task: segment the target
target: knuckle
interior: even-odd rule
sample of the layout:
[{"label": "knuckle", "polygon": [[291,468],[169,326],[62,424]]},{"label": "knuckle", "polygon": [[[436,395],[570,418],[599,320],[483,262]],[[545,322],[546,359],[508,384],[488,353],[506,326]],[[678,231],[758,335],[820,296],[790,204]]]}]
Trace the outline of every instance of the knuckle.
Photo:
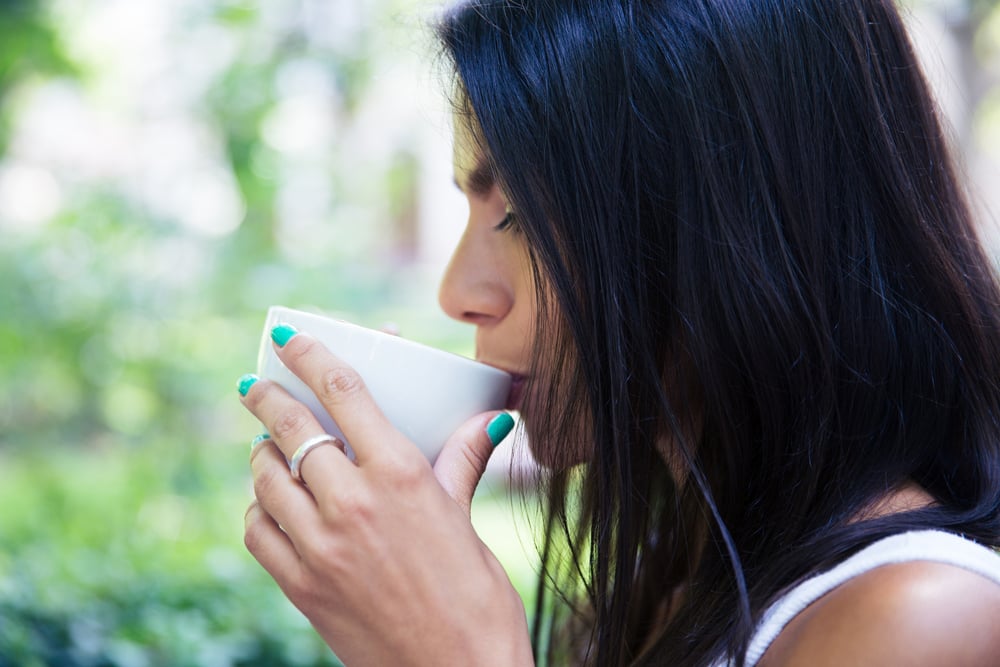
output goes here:
[{"label": "knuckle", "polygon": [[257,498],[266,498],[271,496],[274,489],[281,481],[277,468],[269,467],[259,472],[254,478],[253,483],[254,493]]},{"label": "knuckle", "polygon": [[416,457],[398,456],[387,460],[384,464],[386,468],[383,474],[386,480],[391,480],[392,486],[401,490],[411,490],[423,484],[431,470],[429,464],[422,456]]},{"label": "knuckle", "polygon": [[282,587],[288,598],[298,607],[304,611],[311,609],[317,606],[319,600],[318,593],[318,587],[306,573],[300,571],[286,578],[282,583]]},{"label": "knuckle", "polygon": [[252,412],[256,411],[264,399],[270,392],[268,391],[270,383],[267,380],[263,379],[256,382],[250,391],[242,399],[246,407]]},{"label": "knuckle", "polygon": [[294,363],[313,354],[316,350],[322,347],[321,343],[317,340],[307,336],[296,336],[284,350],[284,356],[286,360]]},{"label": "knuckle", "polygon": [[347,367],[335,367],[327,370],[323,373],[320,384],[321,394],[320,399],[338,402],[356,395],[364,391],[365,386],[361,377],[354,369]]},{"label": "knuckle", "polygon": [[297,435],[305,429],[310,421],[310,415],[305,407],[297,405],[281,414],[275,421],[271,427],[271,434],[280,441]]},{"label": "knuckle", "polygon": [[244,533],[244,544],[247,550],[252,554],[256,554],[262,542],[263,529],[260,521],[258,519],[247,522]]},{"label": "knuckle", "polygon": [[338,515],[345,517],[349,517],[352,522],[356,524],[364,524],[370,521],[375,513],[372,504],[370,496],[368,494],[356,491],[352,493],[341,493],[336,499],[336,511]]},{"label": "knuckle", "polygon": [[313,571],[322,572],[327,577],[331,577],[335,579],[349,569],[347,565],[349,554],[340,540],[315,538],[307,541],[303,546],[301,552],[302,559],[307,568]]},{"label": "knuckle", "polygon": [[485,470],[490,456],[481,449],[470,445],[462,448],[461,452],[470,469],[478,471]]}]

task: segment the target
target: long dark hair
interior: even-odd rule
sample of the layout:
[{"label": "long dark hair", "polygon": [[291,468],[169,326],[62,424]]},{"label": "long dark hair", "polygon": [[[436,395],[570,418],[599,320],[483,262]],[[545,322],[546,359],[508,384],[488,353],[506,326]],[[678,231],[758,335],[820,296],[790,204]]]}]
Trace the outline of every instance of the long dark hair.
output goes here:
[{"label": "long dark hair", "polygon": [[[457,74],[456,102],[491,163],[529,246],[540,284],[539,330],[558,324],[559,335],[539,336],[536,370],[554,380],[532,398],[526,414],[535,451],[588,451],[588,462],[552,471],[534,638],[539,661],[556,663],[704,665],[726,654],[741,660],[758,616],[782,590],[880,537],[908,529],[933,527],[957,532],[993,546],[1000,542],[1000,293],[993,270],[980,245],[929,93],[898,13],[890,0],[470,0],[448,11],[438,27],[442,45]],[[911,480],[937,499],[930,508],[859,520],[880,497]]]}]

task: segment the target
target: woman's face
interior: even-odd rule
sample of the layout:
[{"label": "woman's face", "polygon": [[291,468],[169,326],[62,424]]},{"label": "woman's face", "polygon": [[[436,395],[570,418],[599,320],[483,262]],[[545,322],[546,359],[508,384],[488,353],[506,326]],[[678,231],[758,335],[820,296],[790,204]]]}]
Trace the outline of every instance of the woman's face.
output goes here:
[{"label": "woman's face", "polygon": [[[546,467],[560,469],[588,459],[591,454],[586,446],[567,447],[554,444],[558,442],[586,443],[586,423],[581,421],[581,432],[570,437],[554,438],[537,430],[541,426],[533,417],[539,409],[538,397],[548,395],[554,379],[546,376],[528,378],[536,348],[537,291],[525,235],[518,230],[516,221],[510,226],[501,225],[510,211],[503,193],[494,181],[489,167],[462,118],[455,118],[454,181],[468,200],[469,215],[464,232],[453,254],[440,286],[439,301],[444,311],[454,319],[476,326],[476,359],[511,373],[514,379],[506,408],[520,411],[534,460]],[[562,327],[555,321],[545,325],[546,337],[558,337]]]},{"label": "woman's face", "polygon": [[440,286],[439,301],[444,311],[452,318],[475,325],[476,359],[511,373],[514,379],[507,409],[519,409],[525,378],[531,359],[535,311],[535,288],[524,236],[513,227],[498,228],[509,212],[505,197],[495,182],[489,167],[462,118],[456,118],[453,162],[455,183],[468,200],[469,215],[463,235],[453,254]]}]

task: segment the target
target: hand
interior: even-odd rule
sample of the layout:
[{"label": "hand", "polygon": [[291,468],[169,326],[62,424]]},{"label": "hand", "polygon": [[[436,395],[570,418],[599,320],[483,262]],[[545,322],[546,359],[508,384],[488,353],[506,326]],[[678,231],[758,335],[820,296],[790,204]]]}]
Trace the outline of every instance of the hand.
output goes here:
[{"label": "hand", "polygon": [[241,385],[244,405],[266,425],[274,444],[256,447],[251,458],[256,498],[246,513],[246,546],[346,665],[530,665],[532,659],[523,604],[496,558],[476,535],[469,518],[470,501],[493,448],[486,427],[499,413],[486,413],[470,419],[451,436],[433,469],[417,448],[386,421],[357,374],[310,336],[297,333],[277,352],[284,364],[310,386],[351,443],[356,459],[353,463],[337,446],[316,447],[301,464],[304,486],[291,478],[287,461],[302,442],[324,432],[311,413],[276,384],[265,380]]}]

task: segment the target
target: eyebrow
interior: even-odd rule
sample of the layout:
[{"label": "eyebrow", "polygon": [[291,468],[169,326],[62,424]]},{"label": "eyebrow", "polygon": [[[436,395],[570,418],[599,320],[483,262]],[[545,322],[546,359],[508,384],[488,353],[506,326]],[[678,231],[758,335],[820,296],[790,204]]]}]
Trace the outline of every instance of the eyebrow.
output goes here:
[{"label": "eyebrow", "polygon": [[453,180],[456,186],[461,190],[480,196],[484,196],[488,194],[496,183],[495,175],[491,166],[486,160],[481,160],[474,169],[467,174],[465,187],[458,181],[457,175]]}]

